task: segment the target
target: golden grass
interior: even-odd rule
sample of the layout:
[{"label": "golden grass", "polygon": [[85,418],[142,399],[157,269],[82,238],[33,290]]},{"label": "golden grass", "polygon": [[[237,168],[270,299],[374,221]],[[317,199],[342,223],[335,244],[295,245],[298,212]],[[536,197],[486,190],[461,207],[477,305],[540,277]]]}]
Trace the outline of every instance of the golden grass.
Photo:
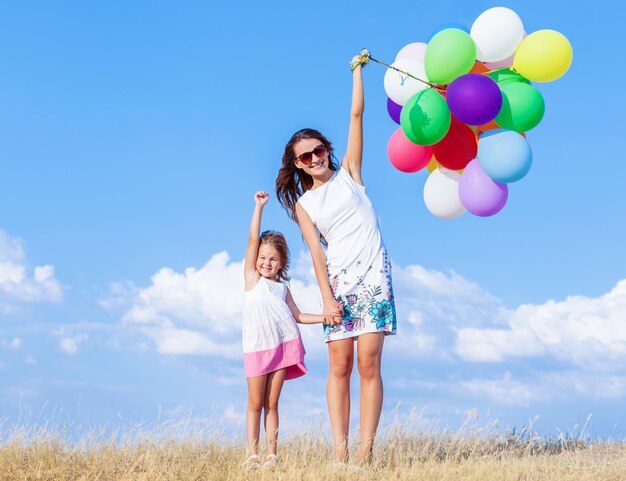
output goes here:
[{"label": "golden grass", "polygon": [[398,480],[435,481],[439,480],[470,481],[494,480],[501,481],[567,481],[572,480],[599,481],[626,480],[626,444],[620,442],[586,441],[568,435],[546,440],[524,430],[520,435],[491,433],[478,434],[474,432],[410,433],[396,426],[379,436],[372,465],[359,472],[333,469],[330,465],[331,453],[326,435],[306,433],[295,435],[280,443],[281,466],[276,470],[255,470],[247,473],[240,467],[245,455],[244,443],[224,435],[182,437],[161,431],[136,433],[131,437],[108,434],[90,432],[78,442],[65,441],[64,431],[49,433],[49,429],[14,430],[0,446],[0,481],[45,480],[158,481],[213,480]]}]

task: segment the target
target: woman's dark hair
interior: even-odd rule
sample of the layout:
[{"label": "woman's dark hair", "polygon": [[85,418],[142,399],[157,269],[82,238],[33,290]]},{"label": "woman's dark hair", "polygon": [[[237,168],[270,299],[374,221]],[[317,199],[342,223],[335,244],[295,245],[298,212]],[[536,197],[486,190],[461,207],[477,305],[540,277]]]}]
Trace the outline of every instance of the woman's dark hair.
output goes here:
[{"label": "woman's dark hair", "polygon": [[313,180],[310,175],[295,166],[296,157],[293,148],[296,143],[304,139],[317,139],[325,146],[329,154],[329,169],[336,171],[338,167],[332,146],[329,140],[318,131],[310,128],[305,128],[294,133],[284,148],[281,167],[276,180],[276,192],[278,201],[288,212],[292,220],[297,221],[297,217],[295,208],[299,197],[305,192],[311,188],[313,184]]},{"label": "woman's dark hair", "polygon": [[261,233],[260,238],[259,247],[265,244],[268,244],[276,249],[280,257],[281,267],[276,274],[276,278],[280,281],[289,282],[288,270],[290,261],[290,255],[286,240],[283,234],[279,232],[270,230],[267,230]]}]

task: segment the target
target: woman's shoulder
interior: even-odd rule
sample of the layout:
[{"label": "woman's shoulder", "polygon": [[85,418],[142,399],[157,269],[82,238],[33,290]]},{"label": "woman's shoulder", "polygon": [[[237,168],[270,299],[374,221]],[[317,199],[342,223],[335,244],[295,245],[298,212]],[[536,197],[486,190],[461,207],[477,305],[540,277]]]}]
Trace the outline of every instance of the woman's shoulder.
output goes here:
[{"label": "woman's shoulder", "polygon": [[358,182],[352,177],[352,175],[347,168],[342,165],[339,169],[340,173],[338,174],[344,181],[349,183],[349,184],[357,186],[361,191],[365,191],[365,185]]}]

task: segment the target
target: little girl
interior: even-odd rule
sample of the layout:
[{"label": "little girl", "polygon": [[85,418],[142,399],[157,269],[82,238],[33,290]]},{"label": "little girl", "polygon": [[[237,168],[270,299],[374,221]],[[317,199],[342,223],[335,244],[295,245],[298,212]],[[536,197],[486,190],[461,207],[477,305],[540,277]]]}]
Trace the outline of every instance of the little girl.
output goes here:
[{"label": "little girl", "polygon": [[[277,466],[278,460],[276,453],[279,422],[278,411],[278,401],[284,381],[302,376],[307,372],[304,362],[305,351],[296,321],[305,324],[322,323],[322,315],[304,314],[299,311],[287,286],[284,282],[288,281],[289,252],[284,236],[276,231],[266,231],[259,235],[263,208],[270,198],[268,192],[256,192],[255,197],[255,207],[251,222],[244,269],[245,285],[245,301],[243,313],[243,336],[244,367],[248,385],[248,404],[246,422],[248,457],[243,464],[246,469]],[[264,410],[264,425],[267,438],[268,454],[263,465],[258,454],[260,427],[260,417]]]}]

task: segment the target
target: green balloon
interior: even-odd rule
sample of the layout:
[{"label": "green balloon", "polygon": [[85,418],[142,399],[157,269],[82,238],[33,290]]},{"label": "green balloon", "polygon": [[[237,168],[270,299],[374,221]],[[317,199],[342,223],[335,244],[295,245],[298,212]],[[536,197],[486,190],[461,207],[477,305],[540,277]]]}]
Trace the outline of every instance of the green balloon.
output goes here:
[{"label": "green balloon", "polygon": [[449,83],[456,78],[469,72],[474,65],[476,58],[476,47],[472,38],[465,31],[454,28],[449,28],[441,31],[434,36],[429,42],[426,49],[424,62],[426,75],[429,81],[434,83],[443,85]]},{"label": "green balloon", "polygon": [[545,110],[545,103],[543,97],[540,92],[531,85],[520,81],[508,81],[510,82],[499,83],[503,98],[502,106],[498,116],[494,119],[497,124],[506,129],[513,130],[519,132],[525,132],[532,129],[542,120]]},{"label": "green balloon", "polygon": [[499,84],[499,85],[513,81],[522,82],[530,84],[530,81],[521,75],[508,69],[500,69],[488,73],[487,75]]},{"label": "green balloon", "polygon": [[400,124],[403,131],[409,140],[416,144],[426,146],[435,144],[444,138],[450,127],[451,119],[451,114],[446,102],[442,95],[432,88],[428,88],[417,93],[409,99],[402,109],[400,119]]}]

